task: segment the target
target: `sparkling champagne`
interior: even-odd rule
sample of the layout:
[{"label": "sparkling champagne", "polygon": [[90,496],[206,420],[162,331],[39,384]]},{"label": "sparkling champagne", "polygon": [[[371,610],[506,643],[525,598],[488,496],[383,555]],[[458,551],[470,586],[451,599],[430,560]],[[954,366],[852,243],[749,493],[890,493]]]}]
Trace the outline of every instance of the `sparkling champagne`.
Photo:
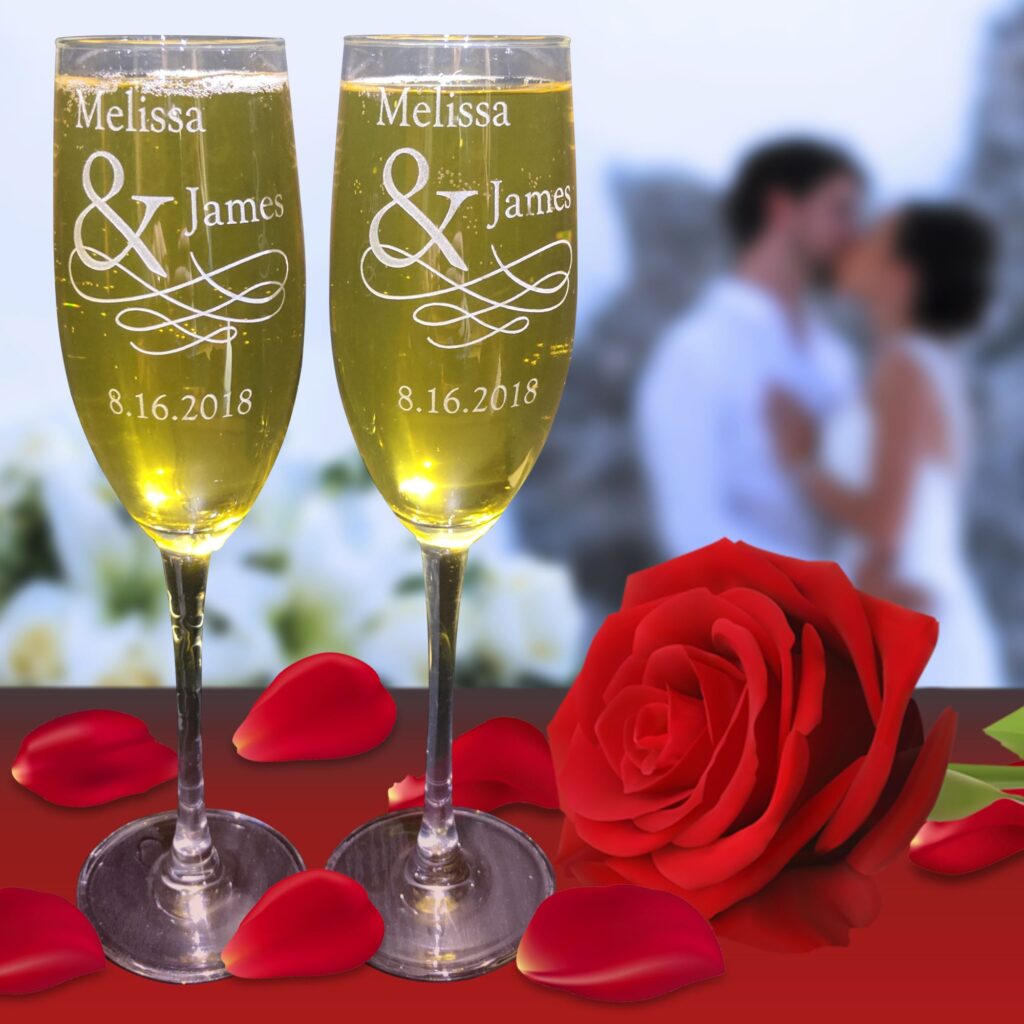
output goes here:
[{"label": "sparkling champagne", "polygon": [[99,464],[128,512],[165,548],[199,555],[219,547],[252,505],[276,457],[290,417],[300,367],[304,314],[304,265],[298,187],[287,80],[285,74],[252,72],[208,73],[170,72],[142,77],[57,77],[55,108],[55,240],[57,304],[65,364],[76,409]]},{"label": "sparkling champagne", "polygon": [[569,363],[575,319],[576,204],[571,97],[569,82],[514,83],[446,78],[345,82],[341,90],[335,176],[331,266],[331,312],[336,368],[347,415],[368,470],[387,502],[419,539],[449,547],[464,547],[486,530],[502,512],[529,473],[545,441],[559,401]]}]

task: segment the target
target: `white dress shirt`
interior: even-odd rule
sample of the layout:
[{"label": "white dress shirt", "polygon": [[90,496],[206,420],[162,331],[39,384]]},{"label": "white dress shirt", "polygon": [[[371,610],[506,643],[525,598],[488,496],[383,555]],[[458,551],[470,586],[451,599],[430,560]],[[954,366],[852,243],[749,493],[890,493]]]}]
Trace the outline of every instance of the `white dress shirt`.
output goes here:
[{"label": "white dress shirt", "polygon": [[851,351],[838,337],[808,311],[799,330],[775,298],[767,292],[734,276],[714,284],[658,344],[640,379],[636,397],[635,424],[664,555],[681,554],[725,537],[801,558],[831,558],[827,532],[790,473],[779,463],[767,417],[767,399],[775,385],[791,393],[821,422],[855,392],[857,376]]}]

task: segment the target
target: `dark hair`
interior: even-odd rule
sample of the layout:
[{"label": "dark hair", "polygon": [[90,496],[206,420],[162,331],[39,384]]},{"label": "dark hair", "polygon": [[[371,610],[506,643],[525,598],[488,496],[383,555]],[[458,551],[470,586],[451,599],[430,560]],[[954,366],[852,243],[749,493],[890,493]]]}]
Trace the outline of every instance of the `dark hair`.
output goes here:
[{"label": "dark hair", "polygon": [[893,246],[897,257],[915,273],[917,286],[912,319],[915,326],[940,336],[954,334],[975,326],[982,316],[991,292],[995,245],[993,231],[986,220],[968,208],[951,204],[913,202],[904,205],[897,211]]},{"label": "dark hair", "polygon": [[753,149],[744,157],[725,198],[724,211],[726,225],[734,243],[741,248],[753,241],[764,227],[766,200],[772,192],[780,191],[794,197],[805,197],[827,180],[838,175],[848,175],[860,181],[864,181],[864,174],[855,159],[840,147],[813,138],[794,137],[776,140]]}]

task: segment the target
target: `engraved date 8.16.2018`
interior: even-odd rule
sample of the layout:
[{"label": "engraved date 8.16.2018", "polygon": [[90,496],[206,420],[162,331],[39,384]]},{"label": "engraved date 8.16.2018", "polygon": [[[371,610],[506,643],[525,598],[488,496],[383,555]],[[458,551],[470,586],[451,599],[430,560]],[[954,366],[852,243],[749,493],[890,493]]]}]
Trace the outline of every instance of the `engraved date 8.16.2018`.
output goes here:
[{"label": "engraved date 8.16.2018", "polygon": [[248,415],[253,409],[253,388],[242,388],[236,395],[229,391],[224,393],[206,392],[202,393],[186,392],[176,396],[166,394],[148,395],[143,392],[125,396],[119,389],[111,388],[108,392],[108,407],[111,414],[144,420],[194,422],[208,421]]},{"label": "engraved date 8.16.2018", "polygon": [[510,384],[498,383],[488,386],[481,385],[474,387],[455,386],[448,389],[434,387],[426,388],[419,396],[411,385],[399,385],[396,404],[401,412],[411,413],[443,414],[498,412],[506,408],[513,409],[533,404],[538,395],[539,379],[535,377],[525,381],[517,381]]}]

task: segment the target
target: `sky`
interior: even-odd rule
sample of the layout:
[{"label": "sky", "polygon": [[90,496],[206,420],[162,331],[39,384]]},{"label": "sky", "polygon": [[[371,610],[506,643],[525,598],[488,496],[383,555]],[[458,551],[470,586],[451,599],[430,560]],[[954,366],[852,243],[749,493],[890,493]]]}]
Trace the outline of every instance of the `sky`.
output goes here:
[{"label": "sky", "polygon": [[572,35],[581,223],[580,310],[585,321],[620,274],[618,222],[607,184],[610,169],[684,169],[721,184],[742,148],[758,137],[790,127],[827,133],[853,144],[870,168],[880,204],[908,192],[940,192],[954,180],[972,111],[986,30],[1008,0],[773,0],[656,1],[650,0],[536,0],[468,5],[462,0],[393,0],[379,5],[291,1],[255,5],[249,0],[183,0],[161,6],[115,0],[94,4],[63,0],[30,3],[0,0],[0,22],[11,84],[1,97],[6,159],[0,161],[0,199],[6,243],[0,250],[0,333],[5,355],[0,387],[0,439],[16,425],[74,416],[62,370],[53,305],[51,230],[52,88],[54,36],[76,34],[173,32],[281,35],[287,39],[305,220],[308,273],[306,369],[285,454],[323,457],[351,446],[332,377],[327,324],[327,264],[331,176],[342,35],[361,32],[470,32],[565,33]]}]

